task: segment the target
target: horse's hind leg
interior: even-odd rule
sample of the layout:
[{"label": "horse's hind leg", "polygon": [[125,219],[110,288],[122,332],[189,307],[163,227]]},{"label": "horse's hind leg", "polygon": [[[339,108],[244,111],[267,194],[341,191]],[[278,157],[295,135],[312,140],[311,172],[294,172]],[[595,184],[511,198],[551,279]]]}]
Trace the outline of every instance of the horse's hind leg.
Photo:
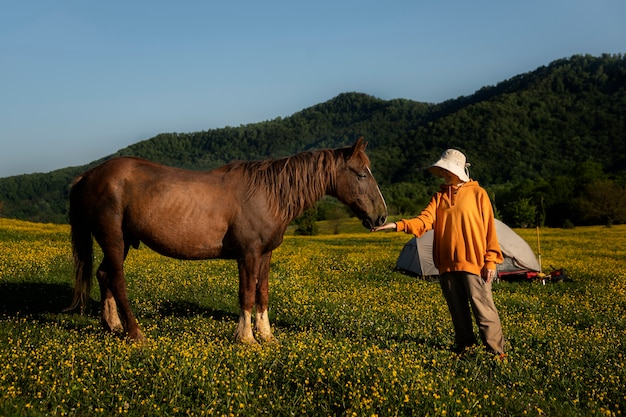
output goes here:
[{"label": "horse's hind leg", "polygon": [[99,267],[96,274],[99,284],[101,296],[101,322],[106,331],[122,332],[124,329],[119,317],[116,303],[110,288],[109,280],[104,261]]},{"label": "horse's hind leg", "polygon": [[[125,257],[128,251],[128,246],[116,250],[116,245],[108,245],[100,243],[104,253],[104,258],[98,270],[97,274],[100,285],[101,292],[102,318],[103,325],[113,330],[123,324],[130,339],[141,341],[145,339],[130,308],[127,296],[126,285],[124,275],[123,265]],[[118,307],[121,317],[121,321],[117,313]]]}]

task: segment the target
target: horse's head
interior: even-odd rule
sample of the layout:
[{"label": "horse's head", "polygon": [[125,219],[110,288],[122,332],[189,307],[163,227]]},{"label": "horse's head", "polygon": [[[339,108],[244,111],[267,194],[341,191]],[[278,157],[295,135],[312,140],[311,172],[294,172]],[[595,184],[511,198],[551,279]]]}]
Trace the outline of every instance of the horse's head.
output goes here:
[{"label": "horse's head", "polygon": [[335,179],[335,184],[333,195],[345,204],[361,219],[363,226],[369,229],[384,224],[388,214],[386,203],[371,172],[369,159],[365,153],[366,143],[362,137],[357,140],[353,146],[341,149],[343,162],[339,164]]}]

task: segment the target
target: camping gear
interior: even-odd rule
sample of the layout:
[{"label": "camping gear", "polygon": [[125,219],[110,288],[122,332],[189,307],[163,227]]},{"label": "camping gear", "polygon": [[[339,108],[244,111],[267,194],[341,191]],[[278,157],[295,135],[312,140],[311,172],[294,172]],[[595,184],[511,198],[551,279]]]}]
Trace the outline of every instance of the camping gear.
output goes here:
[{"label": "camping gear", "polygon": [[[497,266],[498,277],[506,280],[531,279],[537,276],[541,271],[541,267],[533,251],[527,243],[502,221],[495,219],[496,231],[505,262]],[[419,238],[412,238],[403,248],[396,262],[396,269],[420,276],[435,276],[439,274],[432,257],[433,231],[429,231]]]},{"label": "camping gear", "polygon": [[548,274],[552,282],[561,282],[568,281],[569,279],[565,270],[561,268],[553,271]]}]

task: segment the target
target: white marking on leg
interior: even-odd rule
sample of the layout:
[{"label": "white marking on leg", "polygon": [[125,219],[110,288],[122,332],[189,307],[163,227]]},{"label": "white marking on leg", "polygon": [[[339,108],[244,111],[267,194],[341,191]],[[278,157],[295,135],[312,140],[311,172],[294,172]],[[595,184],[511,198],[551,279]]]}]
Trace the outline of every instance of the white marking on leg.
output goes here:
[{"label": "white marking on leg", "polygon": [[257,312],[255,318],[255,326],[259,336],[261,340],[273,342],[276,341],[272,333],[267,310],[263,311]]},{"label": "white marking on leg", "polygon": [[118,314],[117,307],[116,303],[113,297],[109,297],[104,300],[101,315],[103,322],[108,326],[108,330],[115,332],[124,330]]},{"label": "white marking on leg", "polygon": [[253,344],[257,343],[253,336],[251,318],[251,312],[243,310],[240,311],[239,322],[236,330],[234,336],[236,342],[246,343]]}]

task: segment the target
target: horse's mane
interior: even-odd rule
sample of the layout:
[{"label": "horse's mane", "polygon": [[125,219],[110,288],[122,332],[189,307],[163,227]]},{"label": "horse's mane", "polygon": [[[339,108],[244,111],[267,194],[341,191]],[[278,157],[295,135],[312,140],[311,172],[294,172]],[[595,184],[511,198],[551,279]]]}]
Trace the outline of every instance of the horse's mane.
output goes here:
[{"label": "horse's mane", "polygon": [[258,193],[263,192],[267,197],[270,210],[279,217],[286,220],[290,220],[298,216],[306,209],[312,206],[330,190],[335,189],[335,180],[339,161],[344,162],[342,149],[326,149],[322,150],[304,152],[288,157],[258,161],[242,161],[238,163],[243,169],[245,182],[248,189],[247,199]]}]

